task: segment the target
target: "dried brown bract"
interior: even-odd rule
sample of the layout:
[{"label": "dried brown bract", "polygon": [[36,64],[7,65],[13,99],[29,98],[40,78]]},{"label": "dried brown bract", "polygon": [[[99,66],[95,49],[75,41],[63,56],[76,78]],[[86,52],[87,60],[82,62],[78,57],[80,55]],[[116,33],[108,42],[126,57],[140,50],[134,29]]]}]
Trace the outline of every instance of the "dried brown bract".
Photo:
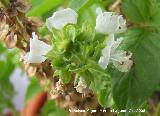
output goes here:
[{"label": "dried brown bract", "polygon": [[9,30],[9,26],[10,25],[6,24],[6,17],[1,11],[0,16],[0,40],[4,40],[5,39],[7,34]]},{"label": "dried brown bract", "polygon": [[7,32],[9,33],[7,34],[5,39],[4,40],[6,44],[7,47],[10,48],[14,48],[16,46],[17,40],[17,34],[12,31],[9,31],[11,32]]},{"label": "dried brown bract", "polygon": [[23,0],[10,0],[10,2],[9,7],[7,11],[9,16],[14,17],[12,16],[16,16],[20,13],[26,13],[30,8],[29,4],[25,1]]}]

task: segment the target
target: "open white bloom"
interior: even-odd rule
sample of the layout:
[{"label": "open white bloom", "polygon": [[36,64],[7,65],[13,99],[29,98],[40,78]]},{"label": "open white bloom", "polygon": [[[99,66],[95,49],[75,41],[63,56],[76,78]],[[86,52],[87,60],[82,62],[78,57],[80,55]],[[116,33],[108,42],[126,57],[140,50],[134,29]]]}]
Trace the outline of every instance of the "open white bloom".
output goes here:
[{"label": "open white bloom", "polygon": [[112,62],[115,67],[120,71],[122,72],[126,72],[130,70],[130,69],[133,64],[132,60],[130,60],[132,55],[132,53],[128,53],[127,55],[127,52],[123,50],[119,50],[117,49],[121,43],[123,39],[124,38],[118,38],[115,42],[114,37],[114,35],[109,35],[109,38],[106,44],[106,46],[102,51],[102,55],[99,60],[99,65],[104,69],[106,69],[109,63]]},{"label": "open white bloom", "polygon": [[87,90],[87,86],[84,79],[83,79],[81,76],[77,86],[73,88],[76,88],[76,91],[80,93],[84,93],[87,92],[88,88]]},{"label": "open white bloom", "polygon": [[115,13],[111,12],[101,12],[103,11],[99,8],[97,8],[96,11],[98,15],[96,19],[96,26],[95,28],[97,33],[108,34],[112,34],[124,32],[126,29],[126,22],[123,18],[122,15],[116,15]]},{"label": "open white bloom", "polygon": [[77,19],[78,15],[75,11],[70,8],[65,8],[67,9],[60,10],[53,13],[53,15],[46,20],[46,25],[47,27],[51,32],[52,28],[61,29],[66,25],[69,24],[75,24],[77,23]]},{"label": "open white bloom", "polygon": [[119,71],[124,72],[128,72],[132,66],[133,65],[133,61],[129,59],[128,60],[121,62],[113,61],[113,64]]},{"label": "open white bloom", "polygon": [[46,55],[52,48],[51,46],[47,44],[42,41],[38,40],[38,37],[35,33],[34,31],[32,34],[32,38],[30,38],[30,52],[27,53],[23,58],[25,63],[41,63],[45,61],[46,59],[47,58],[43,55]]}]

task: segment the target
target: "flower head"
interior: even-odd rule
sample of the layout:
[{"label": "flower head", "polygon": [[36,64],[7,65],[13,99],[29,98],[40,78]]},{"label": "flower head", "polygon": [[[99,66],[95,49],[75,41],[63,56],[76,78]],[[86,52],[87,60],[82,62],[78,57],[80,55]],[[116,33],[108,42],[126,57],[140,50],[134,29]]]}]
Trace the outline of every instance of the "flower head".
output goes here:
[{"label": "flower head", "polygon": [[60,10],[54,13],[53,14],[53,15],[46,20],[46,25],[47,27],[51,32],[52,28],[61,29],[66,25],[69,24],[75,24],[77,23],[77,19],[78,15],[75,11],[69,8],[65,8],[67,9]]},{"label": "flower head", "polygon": [[124,32],[126,29],[126,22],[121,15],[116,15],[115,13],[111,12],[101,12],[103,11],[99,8],[97,8],[96,11],[98,15],[96,19],[96,26],[95,28],[97,33],[108,34],[112,34]]},{"label": "flower head", "polygon": [[104,69],[106,69],[109,63],[112,62],[115,67],[120,71],[122,72],[126,72],[129,71],[133,63],[131,59],[132,53],[127,53],[127,52],[123,50],[119,50],[118,48],[121,43],[123,39],[124,38],[118,38],[115,42],[114,37],[114,35],[109,35],[109,38],[106,44],[106,46],[102,51],[102,55],[99,60],[99,65]]},{"label": "flower head", "polygon": [[34,31],[32,34],[32,38],[30,40],[30,52],[27,53],[24,57],[25,58],[23,58],[26,63],[41,63],[45,61],[46,59],[46,57],[44,55],[48,53],[52,48],[51,46],[47,44],[42,41],[38,40],[38,37],[35,33]]}]

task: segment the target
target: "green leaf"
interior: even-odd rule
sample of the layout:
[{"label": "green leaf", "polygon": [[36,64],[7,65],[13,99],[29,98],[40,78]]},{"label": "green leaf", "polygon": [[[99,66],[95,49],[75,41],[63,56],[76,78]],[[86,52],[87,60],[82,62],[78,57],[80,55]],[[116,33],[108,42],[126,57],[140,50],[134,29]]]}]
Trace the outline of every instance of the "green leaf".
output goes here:
[{"label": "green leaf", "polygon": [[67,25],[64,27],[64,31],[65,37],[69,39],[70,41],[71,39],[73,43],[74,42],[76,37],[76,32],[77,34],[76,29],[77,28],[73,25]]},{"label": "green leaf", "polygon": [[152,26],[156,27],[160,26],[160,21],[159,23],[160,17],[160,1],[158,0],[145,0],[145,2],[141,0],[123,0],[122,3],[122,10],[123,12],[130,21],[134,23],[143,24],[142,26]]},{"label": "green leaf", "polygon": [[69,82],[71,79],[71,73],[68,71],[64,69],[65,70],[61,70],[59,75],[62,83],[65,84],[69,83]]},{"label": "green leaf", "polygon": [[25,98],[26,102],[28,100],[39,93],[40,91],[41,93],[42,89],[38,81],[35,77],[33,77],[30,79],[30,83],[28,87],[26,93]]},{"label": "green leaf", "polygon": [[56,104],[54,100],[48,100],[44,105],[41,110],[40,112],[40,116],[67,116],[66,112],[65,112],[59,108]]},{"label": "green leaf", "polygon": [[81,25],[85,22],[87,21],[88,22],[93,26],[95,26],[95,21],[96,23],[95,19],[96,21],[96,12],[95,12],[97,7],[100,7],[97,5],[93,5],[91,6],[84,9],[83,8],[83,13],[80,9],[79,13],[80,12],[79,14],[77,23],[80,25]]},{"label": "green leaf", "polygon": [[160,0],[151,0],[152,4],[151,3],[152,8],[151,6],[152,10],[151,8],[152,15],[151,17],[150,24],[151,26],[158,27],[159,29],[160,23],[159,19],[160,21]]},{"label": "green leaf", "polygon": [[99,104],[104,107],[111,107],[113,104],[113,99],[112,99],[113,97],[111,95],[111,88],[110,81],[109,77],[107,77],[100,73],[92,71],[91,74],[92,75],[88,78],[92,77],[93,78],[89,80],[91,80],[90,89],[92,89],[92,91],[94,91],[98,99]]},{"label": "green leaf", "polygon": [[52,59],[52,66],[55,68],[63,68],[65,65],[65,63],[62,56],[58,56],[58,54],[56,58],[55,56],[53,61]]},{"label": "green leaf", "polygon": [[77,10],[88,0],[70,0],[69,3],[69,7],[75,10]]},{"label": "green leaf", "polygon": [[84,40],[86,40],[86,42],[89,41],[93,41],[93,39],[95,35],[95,30],[93,26],[94,25],[92,25],[87,21],[82,24],[81,34],[79,35],[79,39]]},{"label": "green leaf", "polygon": [[[160,82],[160,70],[159,72],[160,66],[160,38],[160,33],[148,32],[147,32],[140,30],[135,29],[131,29],[128,33],[124,43],[128,43],[127,47],[125,47],[133,53],[133,60],[135,65],[131,70],[131,71],[127,73],[123,73],[113,69],[109,71],[111,72],[111,74],[113,94],[114,100],[118,108],[123,109],[135,108],[139,108],[152,93],[157,89],[158,85]],[[131,45],[130,47],[128,46]]]},{"label": "green leaf", "polygon": [[156,109],[155,115],[158,116],[160,115],[160,103],[159,103]]},{"label": "green leaf", "polygon": [[79,73],[85,72],[87,70],[92,66],[88,64],[89,65],[85,65],[79,68],[77,68],[73,67],[73,70],[70,66],[69,68],[69,71]]},{"label": "green leaf", "polygon": [[30,0],[33,5],[31,10],[27,13],[27,16],[41,16],[46,13],[48,12],[59,5],[64,1],[62,0],[39,0],[41,1],[34,0]]},{"label": "green leaf", "polygon": [[14,90],[12,85],[10,81],[10,77],[13,72],[15,68],[14,60],[16,60],[15,58],[16,52],[14,50],[10,51],[0,43],[0,70],[1,68],[0,73],[0,97],[1,95],[0,100],[0,116],[2,111],[3,112],[5,108],[8,108],[12,110],[12,113],[15,113],[15,109],[12,103],[12,99],[14,95]]},{"label": "green leaf", "polygon": [[95,3],[97,3],[100,1],[94,0],[69,0],[69,7],[70,7],[75,10],[77,11],[78,15],[78,22],[76,23],[81,24],[85,21],[88,21],[92,24],[94,25],[95,23],[95,19],[96,15],[95,12],[95,8],[92,8],[95,4],[96,6],[97,7],[100,5]]},{"label": "green leaf", "polygon": [[[9,58],[5,58],[4,56],[5,60],[6,61],[1,61],[0,65],[1,63],[1,67],[3,67],[3,70],[0,71],[0,79],[4,79],[4,80],[8,79],[11,74],[13,71],[15,67],[13,61],[12,62],[13,54],[8,54],[5,56]],[[12,57],[12,58],[11,59],[11,57]]]},{"label": "green leaf", "polygon": [[89,70],[94,71],[98,73],[99,73],[104,76],[109,77],[108,73],[104,70],[95,62],[91,60],[88,60],[88,61],[91,65],[91,66]]},{"label": "green leaf", "polygon": [[98,0],[103,3],[103,5],[107,7],[107,8],[115,2],[117,0]]},{"label": "green leaf", "polygon": [[122,0],[122,10],[123,12],[126,16],[127,17],[133,22],[136,23],[146,23],[144,22],[149,21],[151,14],[151,4],[150,0],[145,0],[145,2],[142,0]]},{"label": "green leaf", "polygon": [[[62,30],[58,30],[53,28],[52,31],[53,36],[52,41],[52,42],[54,45],[54,49],[58,51],[59,52],[64,53],[68,47],[72,39],[73,42],[74,40],[76,35],[76,31],[74,26],[72,25],[66,25]],[[71,32],[69,32],[69,29],[71,29]]]},{"label": "green leaf", "polygon": [[99,91],[98,90],[97,96],[99,104],[104,107],[112,107],[114,103],[113,100],[113,98],[109,89],[111,88],[109,87],[103,90]]}]

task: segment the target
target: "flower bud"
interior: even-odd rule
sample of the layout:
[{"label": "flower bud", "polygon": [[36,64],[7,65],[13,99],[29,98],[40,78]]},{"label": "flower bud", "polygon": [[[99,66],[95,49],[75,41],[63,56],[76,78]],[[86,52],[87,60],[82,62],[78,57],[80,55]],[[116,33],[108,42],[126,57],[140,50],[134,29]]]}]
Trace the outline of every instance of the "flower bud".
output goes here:
[{"label": "flower bud", "polygon": [[81,76],[77,86],[75,87],[77,92],[82,93],[83,93],[87,92],[88,88],[87,90],[87,86],[84,79],[83,79]]}]

